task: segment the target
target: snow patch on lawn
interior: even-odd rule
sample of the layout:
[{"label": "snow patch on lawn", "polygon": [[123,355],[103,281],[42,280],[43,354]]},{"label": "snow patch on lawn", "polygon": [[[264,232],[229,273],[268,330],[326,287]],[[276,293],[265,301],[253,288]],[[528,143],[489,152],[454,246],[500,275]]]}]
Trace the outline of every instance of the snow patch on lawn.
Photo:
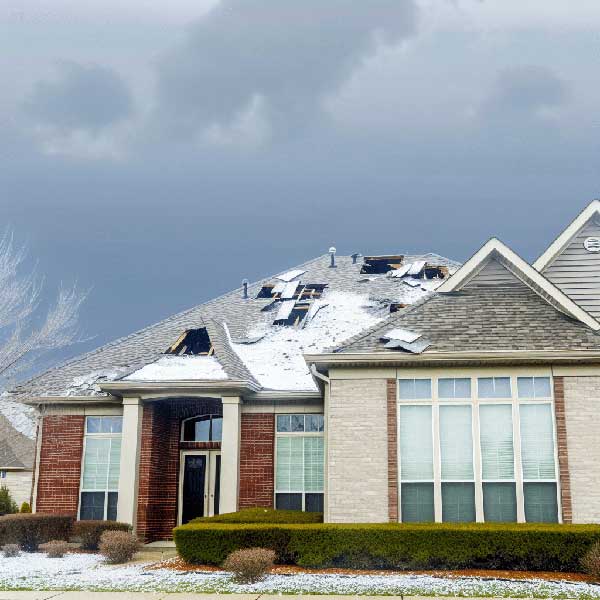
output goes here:
[{"label": "snow patch on lawn", "polygon": [[222,366],[216,358],[212,356],[163,356],[156,361],[145,366],[124,378],[124,380],[139,381],[170,381],[193,380],[222,380],[227,379],[227,375]]},{"label": "snow patch on lawn", "polygon": [[396,574],[382,575],[299,574],[287,575],[269,575],[261,582],[250,585],[240,585],[233,582],[230,574],[225,572],[181,571],[164,568],[150,570],[139,564],[120,566],[107,566],[99,555],[71,554],[61,559],[50,559],[43,554],[35,553],[0,559],[0,589],[115,591],[131,591],[231,593],[392,595],[429,595],[479,597],[484,596],[554,598],[600,598],[600,586],[582,582],[486,579],[474,577],[438,577],[431,575]]}]

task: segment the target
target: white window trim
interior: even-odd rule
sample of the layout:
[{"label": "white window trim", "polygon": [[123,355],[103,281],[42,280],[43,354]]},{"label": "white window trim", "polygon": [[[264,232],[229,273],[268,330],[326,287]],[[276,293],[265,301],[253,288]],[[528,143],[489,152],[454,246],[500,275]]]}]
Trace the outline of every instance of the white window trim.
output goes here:
[{"label": "white window trim", "polygon": [[88,493],[101,492],[105,494],[104,500],[103,519],[107,520],[108,500],[109,493],[118,493],[118,486],[114,489],[108,487],[109,469],[107,471],[107,480],[105,490],[91,489],[86,489],[83,484],[84,480],[85,458],[88,438],[101,439],[110,439],[109,457],[112,449],[112,440],[117,438],[122,440],[122,431],[117,433],[88,433],[88,418],[109,417],[120,417],[113,415],[94,415],[89,417],[85,417],[83,447],[82,451],[80,480],[77,516],[77,520],[81,520],[81,499],[83,493]]},{"label": "white window trim", "polygon": [[[397,415],[401,414],[400,408],[404,406],[417,405],[430,405],[432,409],[434,506],[435,522],[442,522],[442,483],[460,481],[456,480],[441,480],[440,406],[455,406],[468,405],[472,407],[473,462],[474,476],[473,480],[461,480],[461,482],[475,483],[475,498],[476,522],[484,522],[483,495],[483,483],[514,483],[516,488],[517,523],[525,523],[524,494],[523,483],[553,483],[556,487],[558,515],[558,523],[562,523],[561,487],[558,454],[553,378],[551,373],[538,373],[535,368],[530,371],[524,370],[489,373],[483,370],[453,374],[443,370],[417,374],[412,372],[400,373],[398,379],[431,379],[431,399],[405,400],[399,398],[399,386],[397,386]],[[483,405],[512,405],[514,478],[509,480],[483,479],[482,468],[479,407]],[[550,404],[553,432],[555,479],[524,479],[522,467],[520,421],[520,407],[524,404]],[[549,377],[551,397],[545,398],[518,398],[517,377]],[[478,381],[479,377],[510,377],[511,396],[506,398],[478,398]],[[471,399],[439,398],[438,379],[471,378]],[[400,446],[400,419],[397,419],[398,456],[397,460],[399,521],[402,522],[401,484],[417,481],[402,480]],[[419,480],[420,483],[432,483],[432,480]]]},{"label": "white window trim", "polygon": [[180,426],[180,442],[191,443],[221,443],[223,439],[215,440],[193,441],[184,439],[184,424],[188,421],[199,419],[205,417],[209,417],[211,422],[210,426],[212,430],[212,421],[214,417],[217,417],[223,419],[223,415],[216,413],[206,413],[192,416],[182,420]]},{"label": "white window trim", "polygon": [[[323,494],[323,506],[325,511],[325,463],[323,466],[323,489],[320,491],[311,491],[307,492],[303,490],[298,490],[294,491],[288,490],[277,490],[277,453],[278,439],[282,437],[312,437],[323,438],[323,448],[324,464],[326,459],[325,434],[325,418],[323,412],[315,412],[313,413],[275,413],[274,426],[275,431],[274,458],[274,481],[273,506],[276,507],[277,494],[301,494],[302,500],[302,511],[306,511],[306,504],[305,500],[306,494]],[[323,431],[319,432],[277,432],[277,415],[286,415],[295,414],[323,416]]]}]

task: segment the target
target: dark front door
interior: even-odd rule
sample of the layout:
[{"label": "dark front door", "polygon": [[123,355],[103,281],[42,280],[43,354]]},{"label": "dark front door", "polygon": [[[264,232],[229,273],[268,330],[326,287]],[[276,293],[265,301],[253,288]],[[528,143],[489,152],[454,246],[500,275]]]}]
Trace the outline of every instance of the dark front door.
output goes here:
[{"label": "dark front door", "polygon": [[182,525],[195,518],[205,516],[206,485],[207,481],[207,455],[185,455],[183,491],[182,496]]}]

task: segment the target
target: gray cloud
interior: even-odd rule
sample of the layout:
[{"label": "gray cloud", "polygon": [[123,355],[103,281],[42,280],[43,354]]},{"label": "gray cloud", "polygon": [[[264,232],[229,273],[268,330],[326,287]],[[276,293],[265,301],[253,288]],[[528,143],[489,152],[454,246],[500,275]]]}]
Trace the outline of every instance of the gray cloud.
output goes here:
[{"label": "gray cloud", "polygon": [[126,85],[116,72],[107,67],[95,65],[84,65],[73,62],[61,62],[58,66],[58,77],[52,81],[41,81],[37,83],[25,104],[26,113],[39,123],[65,131],[81,129],[96,132],[129,116],[133,109],[130,93]]},{"label": "gray cloud", "polygon": [[291,129],[305,123],[319,113],[321,100],[340,86],[364,60],[375,52],[378,42],[393,44],[415,33],[417,11],[413,0],[370,0],[364,3],[353,0],[304,0],[300,3],[277,0],[224,0],[190,30],[186,42],[161,60],[159,67],[158,92],[159,120],[166,119],[167,127],[178,135],[196,132],[212,124],[228,125],[257,101],[266,114],[270,127]]},{"label": "gray cloud", "polygon": [[483,105],[483,112],[485,116],[499,119],[510,118],[535,118],[541,116],[543,110],[556,108],[565,104],[569,96],[569,89],[566,83],[561,79],[549,68],[537,66],[520,66],[501,71],[490,94]]}]

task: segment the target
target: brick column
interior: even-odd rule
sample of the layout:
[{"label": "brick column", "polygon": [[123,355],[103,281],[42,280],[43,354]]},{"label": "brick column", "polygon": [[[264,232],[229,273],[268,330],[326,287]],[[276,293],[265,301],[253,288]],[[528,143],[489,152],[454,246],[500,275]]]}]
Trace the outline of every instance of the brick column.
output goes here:
[{"label": "brick column", "polygon": [[398,494],[398,459],[397,436],[397,402],[396,379],[387,379],[387,424],[388,446],[388,510],[390,522],[398,522],[399,517]]},{"label": "brick column", "polygon": [[85,416],[75,415],[61,415],[59,416],[44,416],[42,424],[42,438],[36,500],[36,512],[68,514],[76,517],[78,512]]},{"label": "brick column", "polygon": [[561,494],[562,516],[563,523],[572,523],[572,505],[568,455],[564,389],[564,377],[554,377],[554,393],[558,456]]}]

